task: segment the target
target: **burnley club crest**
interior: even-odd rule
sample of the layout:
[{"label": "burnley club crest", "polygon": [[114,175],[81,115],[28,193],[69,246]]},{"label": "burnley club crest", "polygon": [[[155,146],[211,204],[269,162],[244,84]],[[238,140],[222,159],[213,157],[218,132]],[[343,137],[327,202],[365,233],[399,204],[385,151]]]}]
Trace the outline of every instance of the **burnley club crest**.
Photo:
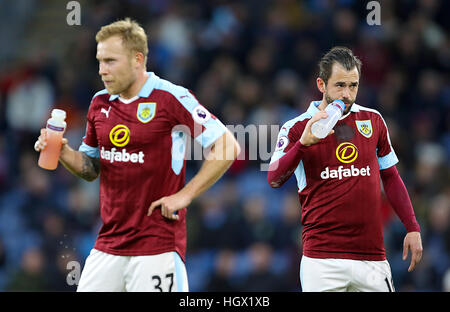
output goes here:
[{"label": "burnley club crest", "polygon": [[147,123],[153,119],[156,113],[156,103],[139,103],[137,111],[137,119],[143,123]]},{"label": "burnley club crest", "polygon": [[371,120],[356,120],[356,125],[358,130],[364,137],[369,138],[371,137],[373,132],[371,122]]}]

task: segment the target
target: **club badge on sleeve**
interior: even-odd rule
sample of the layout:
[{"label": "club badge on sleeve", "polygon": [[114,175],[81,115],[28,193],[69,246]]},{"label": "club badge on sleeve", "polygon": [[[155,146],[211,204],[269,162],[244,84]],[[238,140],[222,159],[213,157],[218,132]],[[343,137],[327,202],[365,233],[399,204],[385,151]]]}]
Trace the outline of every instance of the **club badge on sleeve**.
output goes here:
[{"label": "club badge on sleeve", "polygon": [[355,122],[358,130],[364,137],[369,138],[372,136],[373,130],[372,132],[372,127],[371,120],[356,120]]},{"label": "club badge on sleeve", "polygon": [[139,103],[137,111],[137,119],[143,123],[147,123],[151,121],[154,117],[156,113],[156,103]]},{"label": "club badge on sleeve", "polygon": [[201,105],[199,105],[195,107],[192,112],[192,116],[195,122],[202,125],[206,123],[211,117],[211,115],[208,110]]},{"label": "club badge on sleeve", "polygon": [[278,142],[277,142],[275,151],[284,150],[285,147],[289,144],[289,140],[287,136],[281,136],[280,138],[279,136]]}]

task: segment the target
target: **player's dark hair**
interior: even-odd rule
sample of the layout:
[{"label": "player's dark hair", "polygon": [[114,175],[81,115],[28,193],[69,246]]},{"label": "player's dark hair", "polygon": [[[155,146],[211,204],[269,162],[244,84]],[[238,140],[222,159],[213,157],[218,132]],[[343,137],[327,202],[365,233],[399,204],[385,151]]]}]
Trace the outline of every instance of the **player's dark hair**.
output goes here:
[{"label": "player's dark hair", "polygon": [[352,70],[356,65],[359,75],[361,75],[361,67],[362,63],[353,53],[349,48],[338,46],[336,46],[326,53],[321,59],[319,63],[319,77],[327,84],[328,80],[332,73],[332,67],[335,62],[339,63],[341,65],[348,71]]}]

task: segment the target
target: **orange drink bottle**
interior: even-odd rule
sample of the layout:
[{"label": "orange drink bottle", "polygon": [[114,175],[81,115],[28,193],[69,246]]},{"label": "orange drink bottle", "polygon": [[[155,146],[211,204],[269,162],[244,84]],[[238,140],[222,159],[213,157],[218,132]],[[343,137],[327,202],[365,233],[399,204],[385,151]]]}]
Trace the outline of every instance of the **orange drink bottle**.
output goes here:
[{"label": "orange drink bottle", "polygon": [[47,145],[40,153],[38,164],[41,168],[49,170],[53,170],[57,169],[59,157],[62,144],[62,139],[66,126],[66,122],[64,121],[66,117],[66,112],[62,110],[58,109],[53,109],[51,114],[51,118],[47,120],[46,133]]}]

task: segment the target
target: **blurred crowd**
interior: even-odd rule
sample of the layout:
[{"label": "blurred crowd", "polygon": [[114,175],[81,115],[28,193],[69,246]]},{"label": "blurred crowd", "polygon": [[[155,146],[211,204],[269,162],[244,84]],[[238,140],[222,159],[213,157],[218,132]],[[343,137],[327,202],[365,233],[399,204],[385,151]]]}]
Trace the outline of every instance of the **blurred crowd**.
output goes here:
[{"label": "blurred crowd", "polygon": [[[57,54],[50,41],[42,42],[18,51],[36,25],[33,16],[46,9],[46,3],[61,3],[61,15],[67,15],[64,1],[0,1],[0,32],[2,44],[0,51],[0,291],[73,291],[77,288],[66,280],[70,261],[78,261],[82,265],[94,243],[100,224],[99,213],[98,180],[90,183],[74,177],[61,166],[55,171],[49,172],[37,167],[38,154],[32,148],[53,107],[67,110],[67,137],[71,146],[77,149],[85,132],[87,110],[92,96],[103,87],[98,75],[95,34],[102,25],[129,16],[143,25],[149,37],[149,71],[192,90],[198,99],[226,125],[280,125],[304,112],[311,101],[321,99],[315,83],[318,72],[317,63],[321,56],[334,45],[346,45],[363,61],[361,83],[356,103],[379,110],[388,125],[393,146],[400,161],[397,166],[409,192],[421,230],[424,250],[422,261],[412,273],[407,272],[408,262],[401,259],[405,229],[385,199],[383,207],[385,244],[396,291],[450,291],[450,91],[448,74],[450,69],[449,2],[442,0],[417,0],[381,1],[381,25],[368,26],[366,1],[348,0],[313,0],[177,1],[173,0],[81,1],[81,26],[60,25],[63,35],[66,28],[76,35],[62,41]],[[281,189],[271,189],[266,181],[266,172],[260,170],[261,161],[246,158],[235,162],[223,178],[189,207],[187,220],[188,236],[187,270],[191,291],[300,291],[299,266],[302,252],[300,214],[295,178],[291,178]],[[201,161],[189,161],[187,165],[187,180],[200,168]]]}]

